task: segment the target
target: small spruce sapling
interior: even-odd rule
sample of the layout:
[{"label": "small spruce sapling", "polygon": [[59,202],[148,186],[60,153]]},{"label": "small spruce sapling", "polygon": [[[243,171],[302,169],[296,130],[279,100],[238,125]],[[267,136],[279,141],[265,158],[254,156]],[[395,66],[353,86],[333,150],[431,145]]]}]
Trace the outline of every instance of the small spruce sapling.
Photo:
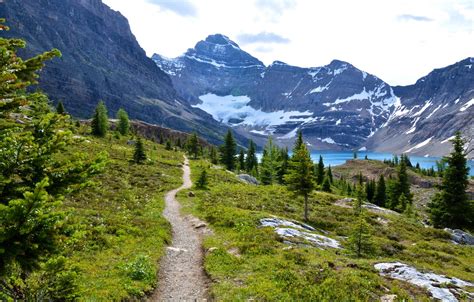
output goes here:
[{"label": "small spruce sapling", "polygon": [[145,151],[144,145],[141,139],[142,138],[138,138],[135,145],[135,148],[133,156],[133,161],[138,164],[140,164],[146,161],[147,157]]},{"label": "small spruce sapling", "polygon": [[208,178],[206,169],[203,168],[196,183],[196,188],[202,190],[207,189],[208,182]]}]

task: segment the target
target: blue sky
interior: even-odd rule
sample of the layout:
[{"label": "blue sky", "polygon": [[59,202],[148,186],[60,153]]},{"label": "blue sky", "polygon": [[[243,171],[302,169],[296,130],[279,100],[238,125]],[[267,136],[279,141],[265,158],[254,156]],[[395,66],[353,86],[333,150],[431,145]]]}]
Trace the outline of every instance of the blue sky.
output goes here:
[{"label": "blue sky", "polygon": [[102,0],[128,18],[133,32],[148,55],[157,53],[170,57],[178,56],[210,34],[219,33],[225,34],[240,45],[243,49],[267,64],[279,60],[294,65],[309,67],[326,65],[333,59],[348,61],[357,67],[375,75],[393,85],[411,84],[435,68],[444,67],[474,54],[474,0],[401,0],[397,1],[377,0],[324,0],[125,0]]}]

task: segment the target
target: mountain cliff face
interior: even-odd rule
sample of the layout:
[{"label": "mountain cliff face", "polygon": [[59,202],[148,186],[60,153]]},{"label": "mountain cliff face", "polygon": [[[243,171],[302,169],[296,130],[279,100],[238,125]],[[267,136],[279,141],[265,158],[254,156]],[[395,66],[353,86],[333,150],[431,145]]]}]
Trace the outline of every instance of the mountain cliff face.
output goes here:
[{"label": "mountain cliff face", "polygon": [[302,130],[308,142],[313,148],[333,149],[344,149],[355,148],[361,145],[387,121],[396,101],[392,88],[386,83],[374,76],[360,70],[348,63],[336,60],[325,66],[312,68],[301,68],[276,61],[268,67],[239,48],[237,44],[222,35],[213,35],[197,43],[195,47],[178,58],[170,59],[157,55],[152,56],[155,61],[171,78],[179,94],[196,107],[208,112],[216,120],[231,126],[238,132],[259,141],[271,135],[282,144],[291,144],[298,130]]},{"label": "mountain cliff face", "polygon": [[426,76],[420,79],[413,85],[402,87],[394,87],[394,92],[399,98],[389,120],[367,143],[367,148],[385,151],[393,150],[423,155],[442,155],[448,153],[451,146],[448,139],[460,130],[468,138],[474,137],[474,58],[468,58],[459,62],[441,69],[436,69]]},{"label": "mountain cliff face", "polygon": [[225,36],[217,34],[208,37],[179,57],[171,59],[155,54],[152,58],[171,78],[179,94],[193,106],[206,111],[217,121],[233,127],[237,132],[262,144],[270,134],[281,144],[291,145],[298,130],[302,130],[311,149],[352,149],[365,148],[376,151],[401,152],[434,156],[446,154],[451,146],[448,139],[459,129],[468,137],[474,137],[473,121],[474,99],[474,58],[469,58],[446,68],[437,69],[413,85],[402,87],[392,87],[380,79],[361,70],[346,62],[335,60],[326,66],[309,68],[301,68],[276,61],[267,66],[241,49],[237,44]]},{"label": "mountain cliff face", "polygon": [[222,130],[219,124],[200,111],[181,101],[173,86],[169,76],[159,69],[139,45],[131,31],[127,19],[98,0],[8,0],[0,4],[0,16],[6,18],[11,30],[2,34],[8,37],[18,37],[27,41],[27,48],[19,54],[29,57],[53,48],[58,48],[63,54],[62,58],[48,62],[40,78],[40,87],[55,101],[62,100],[70,113],[79,117],[89,117],[99,100],[104,100],[112,115],[121,107],[125,108],[133,118],[186,131],[198,130],[203,135],[215,139]]}]

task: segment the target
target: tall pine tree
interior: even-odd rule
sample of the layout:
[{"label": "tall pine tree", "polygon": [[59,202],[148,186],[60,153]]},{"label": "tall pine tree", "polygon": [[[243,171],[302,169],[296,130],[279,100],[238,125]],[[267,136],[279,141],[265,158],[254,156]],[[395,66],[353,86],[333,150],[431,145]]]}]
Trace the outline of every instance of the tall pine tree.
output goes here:
[{"label": "tall pine tree", "polygon": [[293,154],[289,162],[288,172],[285,176],[285,181],[288,186],[288,188],[297,194],[304,196],[304,219],[307,221],[309,217],[308,198],[309,195],[314,189],[315,184],[313,164],[308,150],[302,142],[302,137],[300,131],[299,138],[296,142],[293,150]]},{"label": "tall pine tree", "polygon": [[385,180],[383,174],[381,174],[377,183],[375,192],[374,201],[375,204],[382,207],[385,207],[386,199],[386,189]]},{"label": "tall pine tree", "polygon": [[318,185],[322,185],[322,184],[324,180],[325,175],[324,164],[322,156],[320,155],[318,164],[316,167],[316,180]]},{"label": "tall pine tree", "polygon": [[[412,203],[413,196],[410,191],[410,185],[408,177],[407,169],[406,160],[404,160],[404,156],[401,157],[402,160],[397,160],[398,164],[397,178],[394,182],[390,184],[389,189],[389,204],[391,208],[400,212],[404,212],[407,205]],[[399,199],[401,195],[405,195],[403,199]],[[400,200],[406,201],[404,203],[400,203]]]},{"label": "tall pine tree", "polygon": [[221,155],[221,163],[224,164],[225,168],[230,171],[232,171],[235,169],[235,165],[236,161],[235,158],[236,152],[236,148],[237,146],[231,130],[229,129],[225,137],[224,142],[220,149]]},{"label": "tall pine tree", "polygon": [[117,129],[119,133],[123,135],[127,135],[129,133],[130,125],[129,118],[127,112],[123,109],[122,108],[118,110],[117,114],[118,124]]},{"label": "tall pine tree", "polygon": [[91,124],[92,130],[92,134],[99,137],[105,137],[106,134],[108,130],[108,120],[107,109],[104,102],[100,101],[95,110],[94,116],[93,116]]},{"label": "tall pine tree", "polygon": [[144,162],[147,158],[145,151],[145,148],[142,139],[139,137],[136,142],[133,156],[133,161],[138,164],[140,164]]},{"label": "tall pine tree", "polygon": [[189,137],[186,146],[189,154],[192,155],[193,159],[197,159],[198,158],[199,150],[199,140],[198,136],[196,132],[193,132]]},{"label": "tall pine tree", "polygon": [[467,192],[469,168],[467,166],[467,161],[464,146],[465,143],[461,136],[461,132],[457,132],[454,139],[452,141],[453,149],[449,156],[444,159],[448,165],[444,170],[442,183],[440,187],[441,191],[437,193],[429,205],[431,221],[435,227],[463,228],[468,227],[472,228],[474,223],[474,204],[469,199]]},{"label": "tall pine tree", "polygon": [[271,136],[268,140],[263,152],[259,176],[262,183],[267,185],[276,183],[278,179],[278,169],[280,165],[279,159],[280,153],[278,148],[273,142]]},{"label": "tall pine tree", "polygon": [[238,169],[241,171],[245,171],[245,153],[243,149],[244,148],[240,148],[239,154],[238,157]]},{"label": "tall pine tree", "polygon": [[66,114],[65,108],[63,102],[61,101],[59,101],[56,107],[56,113],[61,114],[61,115]]},{"label": "tall pine tree", "polygon": [[249,142],[249,146],[247,152],[245,164],[246,169],[247,173],[252,173],[254,170],[256,173],[255,177],[256,176],[258,175],[258,160],[256,156],[256,147],[255,143],[251,140]]},{"label": "tall pine tree", "polygon": [[279,150],[279,155],[278,159],[279,163],[277,174],[277,180],[279,184],[284,184],[284,176],[286,175],[288,168],[288,164],[289,158],[288,151],[287,147],[286,147]]}]

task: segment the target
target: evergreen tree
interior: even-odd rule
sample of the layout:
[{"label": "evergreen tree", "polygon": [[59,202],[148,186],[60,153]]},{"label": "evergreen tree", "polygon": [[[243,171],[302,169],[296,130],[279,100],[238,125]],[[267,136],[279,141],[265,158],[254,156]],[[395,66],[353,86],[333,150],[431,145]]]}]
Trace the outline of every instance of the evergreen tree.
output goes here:
[{"label": "evergreen tree", "polygon": [[467,161],[464,146],[465,143],[461,136],[461,132],[457,132],[454,139],[452,139],[453,149],[449,156],[444,159],[447,164],[443,174],[443,178],[439,193],[437,193],[429,205],[431,221],[435,227],[466,228],[465,227],[472,228],[474,221],[474,204],[469,199],[467,192],[469,169],[467,166]]},{"label": "evergreen tree", "polygon": [[239,170],[244,171],[245,169],[245,154],[243,149],[241,147],[240,150],[238,158]]},{"label": "evergreen tree", "polygon": [[[412,203],[412,195],[410,191],[410,185],[408,179],[406,160],[399,160],[398,165],[397,178],[395,182],[391,183],[389,187],[389,195],[390,203],[389,201],[390,208],[402,212],[405,210],[406,205]],[[399,199],[401,195],[405,195],[403,199]],[[400,205],[400,201],[404,201],[404,203]]]},{"label": "evergreen tree", "polygon": [[180,137],[178,137],[175,143],[176,147],[177,147],[181,149],[183,148],[183,145]]},{"label": "evergreen tree", "polygon": [[353,159],[357,159],[358,157],[357,151],[355,149],[353,152]]},{"label": "evergreen tree", "polygon": [[354,211],[356,215],[359,215],[363,210],[363,204],[367,201],[365,193],[362,186],[358,186],[356,190],[356,198],[354,206]]},{"label": "evergreen tree", "polygon": [[100,101],[95,110],[95,111],[91,124],[92,130],[92,134],[99,137],[105,137],[106,134],[108,129],[108,122],[107,109],[104,102]]},{"label": "evergreen tree", "polygon": [[145,151],[144,145],[141,139],[142,138],[138,138],[136,142],[133,157],[133,161],[138,164],[140,164],[144,162],[147,158]]},{"label": "evergreen tree", "polygon": [[378,185],[377,183],[374,199],[374,203],[379,206],[384,207],[385,207],[386,199],[386,188],[384,176],[381,174],[379,178]]},{"label": "evergreen tree", "polygon": [[211,163],[215,165],[218,164],[218,154],[217,149],[213,146],[211,147],[210,148],[210,157]]},{"label": "evergreen tree", "polygon": [[329,164],[327,171],[327,175],[331,184],[334,182],[333,177],[331,166]]},{"label": "evergreen tree", "polygon": [[169,150],[168,151],[172,150],[173,147],[170,139],[168,139],[170,138],[166,139],[165,148],[165,150]]},{"label": "evergreen tree", "polygon": [[286,147],[279,150],[279,159],[278,157],[279,164],[277,174],[277,180],[279,184],[284,184],[284,176],[286,175],[288,168],[289,156],[287,147]]},{"label": "evergreen tree", "polygon": [[257,177],[258,173],[258,160],[256,156],[256,147],[255,143],[251,140],[249,142],[249,146],[247,152],[246,160],[245,164],[247,173],[250,173]]},{"label": "evergreen tree", "polygon": [[285,181],[288,186],[290,190],[294,191],[295,193],[304,197],[304,218],[307,222],[309,216],[308,201],[308,196],[313,190],[315,185],[314,180],[314,173],[313,164],[311,160],[310,154],[305,145],[300,143],[300,139],[299,138],[295,144],[294,152],[289,162],[288,172],[285,176]]},{"label": "evergreen tree", "polygon": [[365,187],[366,193],[367,198],[368,202],[373,203],[375,194],[375,189],[376,191],[375,185],[375,181],[373,180],[368,180],[366,183]]},{"label": "evergreen tree", "polygon": [[351,187],[350,183],[347,184],[347,190],[346,188],[347,194],[348,196],[352,196],[353,192],[352,191],[352,185]]},{"label": "evergreen tree", "polygon": [[123,109],[119,109],[117,113],[118,124],[117,128],[118,132],[122,135],[126,135],[129,133],[130,125],[129,118],[127,112]]},{"label": "evergreen tree", "polygon": [[199,189],[206,189],[208,184],[208,182],[207,171],[204,169],[203,168],[196,183],[196,188]]},{"label": "evergreen tree", "polygon": [[[99,173],[106,164],[106,154],[101,154],[96,158],[86,161],[86,155],[65,158],[60,155],[67,151],[67,146],[76,143],[70,128],[71,121],[68,116],[55,113],[50,106],[47,96],[38,91],[33,92],[30,86],[37,83],[38,71],[44,67],[44,62],[60,55],[58,50],[47,52],[32,58],[23,60],[17,53],[19,48],[25,48],[24,40],[0,38],[0,160],[0,296],[9,300],[27,300],[25,284],[26,278],[39,268],[46,257],[50,257],[57,252],[63,237],[64,215],[60,209],[62,196],[71,190],[77,189],[93,175]],[[0,18],[0,30],[9,30],[2,24],[4,20]]]},{"label": "evergreen tree", "polygon": [[66,114],[65,108],[62,102],[63,101],[59,101],[56,108],[56,113],[58,114],[62,114],[60,115]]},{"label": "evergreen tree", "polygon": [[355,201],[354,208],[354,213],[356,218],[356,222],[354,225],[349,237],[350,250],[353,252],[356,257],[361,257],[372,252],[373,250],[373,244],[370,235],[370,228],[366,221],[367,219],[366,211],[363,206],[366,199],[365,191],[361,185],[357,189],[357,197]]},{"label": "evergreen tree", "polygon": [[408,168],[412,168],[413,167],[411,161],[408,156],[409,155],[403,154],[402,155],[402,159],[405,163],[405,164]]},{"label": "evergreen tree", "polygon": [[235,169],[235,163],[236,147],[236,143],[232,134],[232,131],[229,129],[225,137],[224,143],[221,147],[221,161],[224,165],[227,170],[232,171]]},{"label": "evergreen tree", "polygon": [[411,202],[410,204],[407,198],[404,194],[401,194],[397,203],[397,205],[395,209],[396,210],[399,212],[403,212],[410,206],[411,208]]},{"label": "evergreen tree", "polygon": [[373,249],[373,245],[372,240],[370,234],[370,227],[366,221],[366,217],[365,213],[358,214],[358,216],[355,224],[351,233],[349,237],[350,250],[353,252],[356,257],[361,257],[368,254],[372,253]]},{"label": "evergreen tree", "polygon": [[399,163],[399,159],[397,155],[394,155],[393,159],[393,163],[396,167]]},{"label": "evergreen tree", "polygon": [[325,192],[331,192],[331,184],[328,176],[326,176],[323,181],[322,186],[322,190]]},{"label": "evergreen tree", "polygon": [[159,139],[159,144],[164,145],[162,144],[166,144],[165,143],[164,137],[162,132],[160,132]]},{"label": "evergreen tree", "polygon": [[363,177],[362,172],[359,172],[358,177],[358,182],[359,186],[362,186],[363,184]]},{"label": "evergreen tree", "polygon": [[318,185],[322,185],[322,184],[324,180],[325,175],[323,159],[321,155],[320,155],[318,164],[316,167],[316,180]]},{"label": "evergreen tree", "polygon": [[297,138],[294,145],[293,152],[294,154],[296,151],[296,150],[300,149],[303,144],[304,146],[304,141],[303,139],[302,132],[300,129],[297,134]]},{"label": "evergreen tree", "polygon": [[199,140],[196,132],[194,132],[189,136],[187,144],[187,150],[189,154],[193,156],[194,160],[198,158],[199,150]]},{"label": "evergreen tree", "polygon": [[278,160],[279,156],[279,151],[276,145],[274,145],[271,136],[268,140],[266,145],[263,151],[262,159],[260,167],[260,171],[259,176],[262,184],[269,185],[277,182],[277,175],[279,164]]}]

